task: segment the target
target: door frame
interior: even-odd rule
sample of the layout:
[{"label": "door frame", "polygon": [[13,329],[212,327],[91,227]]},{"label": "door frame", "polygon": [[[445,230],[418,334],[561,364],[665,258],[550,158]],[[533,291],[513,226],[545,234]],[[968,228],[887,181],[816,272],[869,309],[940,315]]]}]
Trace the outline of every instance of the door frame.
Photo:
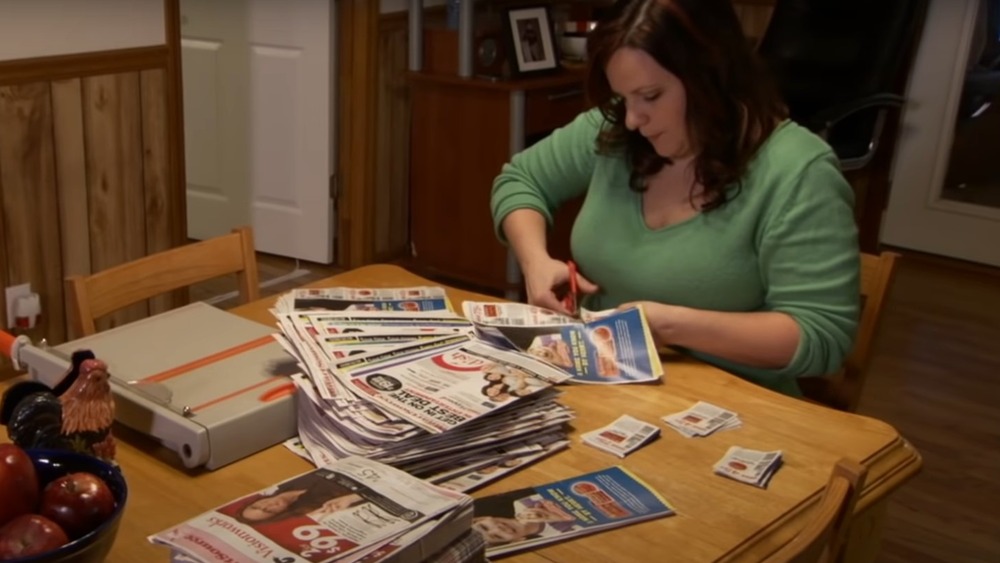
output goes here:
[{"label": "door frame", "polygon": [[187,240],[186,169],[185,159],[183,97],[181,29],[180,12],[180,0],[164,0],[164,21],[165,39],[167,47],[166,92],[167,115],[172,117],[166,128],[168,145],[173,149],[168,151],[168,185],[174,188],[169,191],[173,200],[169,207],[175,214],[168,219],[173,240],[180,244]]},{"label": "door frame", "polygon": [[375,226],[376,138],[377,134],[378,36],[380,12],[379,2],[368,0],[331,0],[337,3],[338,40],[337,65],[338,84],[336,112],[338,140],[333,191],[335,195],[336,231],[336,264],[345,268],[354,268],[370,263],[374,258],[376,249]]},{"label": "door frame", "polygon": [[[337,57],[331,72],[331,81],[336,78],[335,104],[337,147],[331,193],[335,201],[335,265],[345,268],[355,268],[371,262],[375,254],[374,219],[375,215],[374,196],[376,141],[378,27],[380,12],[379,3],[368,0],[329,0],[337,13],[336,21]],[[167,99],[174,121],[168,129],[173,150],[170,165],[174,175],[172,182],[178,216],[173,218],[174,233],[178,240],[186,240],[186,177],[183,134],[183,89],[181,59],[180,0],[164,0],[166,41],[169,53]]]}]

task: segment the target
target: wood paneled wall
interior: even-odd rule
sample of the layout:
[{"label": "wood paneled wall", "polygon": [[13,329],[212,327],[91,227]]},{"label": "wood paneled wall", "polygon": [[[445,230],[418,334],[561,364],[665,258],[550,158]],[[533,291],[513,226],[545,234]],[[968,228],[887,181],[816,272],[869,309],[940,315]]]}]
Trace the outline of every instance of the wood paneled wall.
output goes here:
[{"label": "wood paneled wall", "polygon": [[[58,57],[35,61],[53,77],[21,75],[28,81],[19,82],[15,73],[1,74],[0,89],[0,249],[0,283],[4,287],[28,282],[41,297],[43,314],[40,325],[28,334],[34,339],[46,338],[51,342],[61,342],[74,335],[67,334],[63,280],[68,275],[94,272],[184,243],[184,220],[182,174],[171,168],[172,151],[179,150],[170,130],[179,120],[168,111],[170,93],[166,46],[80,56]],[[119,324],[171,306],[183,298],[176,295],[118,313],[103,322],[107,326]],[[5,296],[0,293],[0,310],[6,311]],[[115,72],[115,60],[121,61],[122,71]]]}]

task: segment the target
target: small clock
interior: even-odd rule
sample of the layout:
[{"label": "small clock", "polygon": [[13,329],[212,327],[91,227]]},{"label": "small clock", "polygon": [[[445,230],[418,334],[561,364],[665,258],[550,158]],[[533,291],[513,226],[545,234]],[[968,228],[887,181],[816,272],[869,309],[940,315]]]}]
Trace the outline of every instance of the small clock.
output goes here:
[{"label": "small clock", "polygon": [[473,48],[474,60],[474,70],[477,75],[492,76],[501,77],[503,73],[505,58],[505,52],[504,43],[497,34],[485,33],[475,37]]},{"label": "small clock", "polygon": [[495,64],[499,57],[499,44],[495,37],[483,37],[479,43],[476,50],[477,62],[481,67],[489,67]]}]

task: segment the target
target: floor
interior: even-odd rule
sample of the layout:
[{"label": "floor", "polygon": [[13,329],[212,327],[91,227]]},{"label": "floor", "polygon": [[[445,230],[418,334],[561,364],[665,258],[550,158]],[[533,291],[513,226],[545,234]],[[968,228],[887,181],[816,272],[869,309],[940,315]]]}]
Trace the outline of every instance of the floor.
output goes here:
[{"label": "floor", "polygon": [[[921,451],[924,461],[923,471],[894,495],[889,509],[880,561],[895,563],[940,562],[1000,562],[1000,512],[996,508],[1000,498],[1000,354],[996,352],[1000,336],[1000,271],[905,253],[887,303],[869,377],[858,411],[892,424]],[[338,272],[333,268],[260,254],[259,267],[263,295],[275,294]],[[202,300],[235,290],[235,280],[210,282],[193,288],[192,298]],[[297,270],[307,270],[305,275],[273,285],[268,283]],[[235,298],[216,303],[224,308],[236,304]]]},{"label": "floor", "polygon": [[1000,355],[997,350],[1000,339],[1000,273],[976,267],[956,267],[954,263],[923,257],[905,256],[900,265],[885,312],[867,385],[858,411],[893,424],[923,454],[924,470],[894,495],[884,536],[882,562],[1000,562],[1000,514],[996,509],[1000,496]]}]

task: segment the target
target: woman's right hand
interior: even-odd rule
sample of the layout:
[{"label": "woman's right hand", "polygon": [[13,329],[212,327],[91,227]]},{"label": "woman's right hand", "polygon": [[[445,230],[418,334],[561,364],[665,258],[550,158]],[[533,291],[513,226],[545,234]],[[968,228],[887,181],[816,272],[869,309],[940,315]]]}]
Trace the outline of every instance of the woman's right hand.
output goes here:
[{"label": "woman's right hand", "polygon": [[[533,263],[522,266],[522,273],[524,278],[527,298],[529,304],[560,312],[572,316],[576,313],[567,309],[556,292],[558,288],[568,286],[570,273],[568,263],[547,257]],[[577,272],[577,288],[580,293],[595,293],[599,288]]]}]

